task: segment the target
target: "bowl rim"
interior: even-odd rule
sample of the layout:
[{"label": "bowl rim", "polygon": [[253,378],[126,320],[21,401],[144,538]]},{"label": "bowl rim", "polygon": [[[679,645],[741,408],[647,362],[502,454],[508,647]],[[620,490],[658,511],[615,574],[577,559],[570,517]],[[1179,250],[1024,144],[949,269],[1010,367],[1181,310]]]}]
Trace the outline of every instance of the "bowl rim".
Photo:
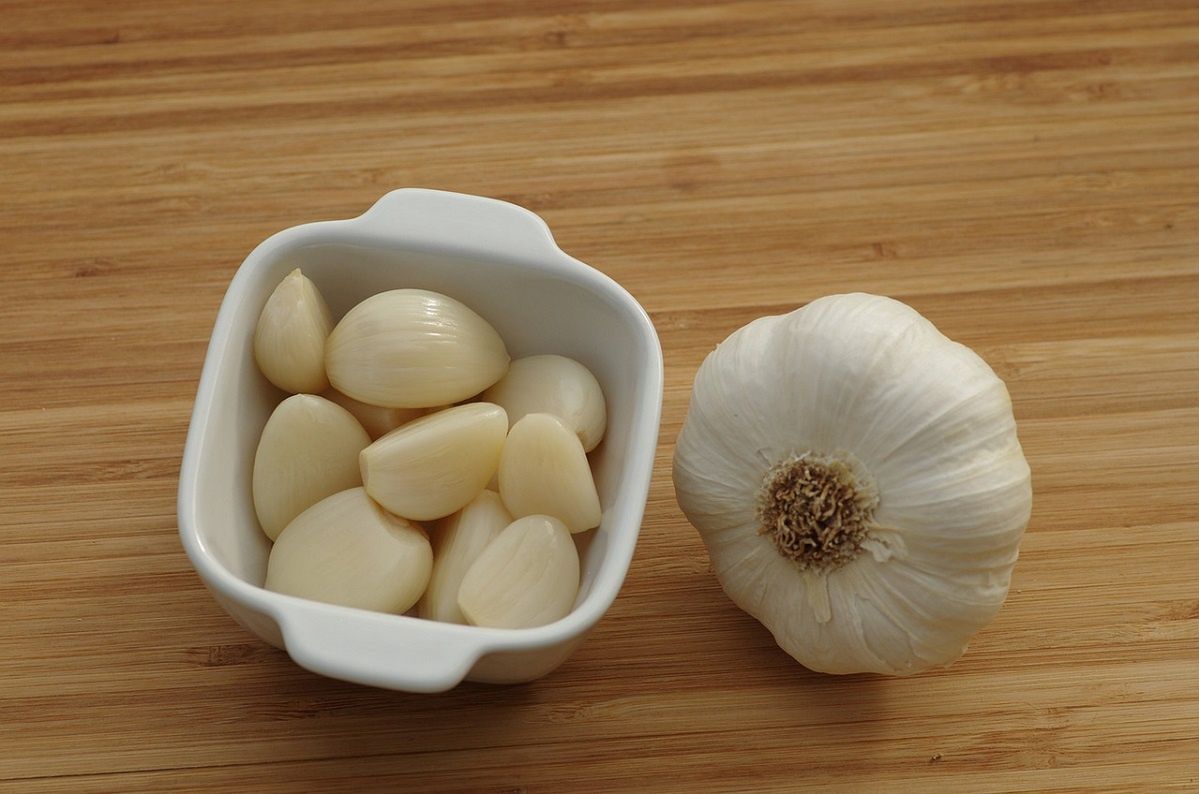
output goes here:
[{"label": "bowl rim", "polygon": [[[357,218],[301,224],[279,231],[257,245],[238,268],[223,297],[208,344],[190,421],[180,470],[177,509],[179,533],[187,557],[203,581],[219,595],[276,620],[289,655],[293,655],[291,629],[298,611],[390,626],[398,630],[420,628],[472,645],[473,661],[493,651],[531,650],[569,641],[590,629],[611,606],[627,575],[641,528],[656,455],[662,406],[664,371],[660,341],[649,315],[630,293],[613,279],[559,249],[545,220],[531,211],[511,203],[487,197],[420,188],[403,188],[387,193]],[[216,404],[216,384],[230,347],[233,322],[259,272],[274,262],[279,249],[307,240],[317,242],[330,232],[365,232],[381,243],[402,243],[414,249],[452,254],[466,251],[477,257],[485,250],[519,267],[550,273],[619,303],[649,347],[651,365],[635,398],[635,433],[646,438],[633,440],[633,453],[625,465],[634,468],[623,499],[630,500],[629,528],[610,534],[606,554],[587,597],[568,616],[536,628],[502,629],[433,622],[410,616],[376,613],[279,594],[241,579],[221,563],[207,546],[199,530],[198,485],[203,474],[200,464],[207,439],[206,429]],[[493,228],[469,245],[447,235],[447,230],[460,234],[461,225],[445,224],[446,215],[481,219]],[[410,212],[412,223],[396,223]]]}]

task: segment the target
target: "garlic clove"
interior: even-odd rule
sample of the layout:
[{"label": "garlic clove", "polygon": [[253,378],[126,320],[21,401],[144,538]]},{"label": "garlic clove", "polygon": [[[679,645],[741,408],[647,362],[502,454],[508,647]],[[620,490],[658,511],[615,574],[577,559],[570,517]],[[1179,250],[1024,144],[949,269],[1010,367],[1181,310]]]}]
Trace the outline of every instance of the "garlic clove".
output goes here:
[{"label": "garlic clove", "polygon": [[558,417],[579,436],[585,451],[590,452],[600,443],[606,427],[606,411],[603,393],[594,375],[578,361],[559,355],[536,355],[513,360],[506,375],[482,394],[481,399],[500,405],[507,411],[510,423],[514,424],[529,413],[548,413]]},{"label": "garlic clove", "polygon": [[521,517],[536,514],[553,516],[563,522],[572,533],[591,529],[600,523],[602,513],[594,481],[583,446],[578,437],[557,417],[544,413],[532,413],[512,425],[500,459],[498,481],[502,500],[514,517]]},{"label": "garlic clove", "polygon": [[580,571],[579,559],[569,532],[563,523],[549,516],[535,515],[518,519],[502,531],[482,552],[466,572],[458,594],[458,604],[469,622],[477,626],[504,628],[529,628],[548,624],[569,614],[578,592]]},{"label": "garlic clove", "polygon": [[391,512],[413,520],[432,520],[447,516],[462,508],[482,491],[497,467],[507,428],[506,413],[498,406],[487,403],[471,403],[441,411],[410,422],[376,441],[361,452],[360,461],[363,483],[369,495]]},{"label": "garlic clove", "polygon": [[333,329],[326,346],[326,365],[330,381],[337,390],[357,400],[376,405],[409,408],[422,408],[458,402],[477,394],[496,382],[508,370],[509,356],[502,339],[487,321],[458,301],[438,293],[415,289],[401,289],[375,294],[351,309]]},{"label": "garlic clove", "polygon": [[264,427],[255,455],[252,480],[252,491],[255,510],[264,533],[274,541],[289,522],[306,509],[327,496],[361,484],[358,462],[359,454],[370,442],[368,435],[347,410],[316,395],[300,394],[289,397],[277,406]]},{"label": "garlic clove", "polygon": [[318,393],[329,387],[325,369],[325,343],[333,327],[332,317],[324,299],[315,285],[297,268],[285,277],[268,298],[257,323],[253,343],[254,356],[260,371],[277,387],[291,393]]},{"label": "garlic clove", "polygon": [[425,415],[426,410],[417,408],[393,408],[373,405],[356,400],[333,389],[329,389],[321,395],[346,409],[356,418],[372,439],[377,439],[406,423]]},{"label": "garlic clove", "polygon": [[432,568],[432,551],[424,530],[405,519],[389,514],[370,499],[360,486],[327,497],[301,513],[280,534],[271,551],[265,585],[268,590],[332,604],[391,613],[402,613],[416,603],[426,587]]},{"label": "garlic clove", "polygon": [[453,623],[465,623],[466,619],[458,605],[458,592],[466,572],[486,546],[513,521],[497,493],[485,489],[460,511],[440,521],[434,531],[434,562],[432,575],[425,593],[420,603],[420,616],[427,619]]}]

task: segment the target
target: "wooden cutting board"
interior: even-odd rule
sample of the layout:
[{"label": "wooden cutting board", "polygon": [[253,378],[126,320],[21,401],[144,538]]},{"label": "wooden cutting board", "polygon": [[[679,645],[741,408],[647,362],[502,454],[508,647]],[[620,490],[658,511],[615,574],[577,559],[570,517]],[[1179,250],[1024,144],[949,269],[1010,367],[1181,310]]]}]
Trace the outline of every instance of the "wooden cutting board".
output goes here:
[{"label": "wooden cutting board", "polygon": [[[1199,790],[1199,8],[1193,0],[953,0],[788,2],[499,0],[206,3],[13,0],[0,11],[0,372],[0,788],[13,791],[316,790],[668,791]],[[180,456],[207,337],[226,284],[247,252],[270,233],[299,222],[356,215],[389,189],[410,184],[503,197],[543,214],[566,250],[617,278],[647,307],[661,334],[667,378],[658,461],[640,543],[623,592],[591,638],[561,670],[531,686],[465,686],[442,696],[407,696],[319,678],[241,630],[210,599],[181,553],[174,512]],[[850,289],[890,294],[915,306],[951,336],[976,348],[1008,382],[1034,479],[1035,507],[1007,606],[952,669],[904,679],[818,676],[797,666],[720,593],[700,542],[675,505],[668,468],[696,366],[721,338],[750,319]]]}]

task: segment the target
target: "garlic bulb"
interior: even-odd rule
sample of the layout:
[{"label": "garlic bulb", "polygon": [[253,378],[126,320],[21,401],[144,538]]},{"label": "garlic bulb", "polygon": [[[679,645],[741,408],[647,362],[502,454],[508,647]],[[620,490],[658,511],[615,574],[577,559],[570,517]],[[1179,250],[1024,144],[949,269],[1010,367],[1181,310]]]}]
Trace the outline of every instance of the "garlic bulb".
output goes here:
[{"label": "garlic bulb", "polygon": [[373,405],[406,408],[422,408],[455,403],[482,392],[506,373],[510,359],[502,339],[487,321],[460,302],[439,293],[415,289],[397,289],[373,295],[352,308],[334,328],[326,343],[326,370],[335,389],[355,399]]},{"label": "garlic bulb", "polygon": [[952,662],[962,654],[970,637],[992,619],[1005,599],[1020,540],[1031,510],[1030,474],[1017,437],[1010,399],[1004,384],[975,352],[944,337],[931,323],[905,304],[878,296],[851,294],[823,298],[787,315],[761,318],[733,333],[708,356],[696,376],[689,411],[675,450],[673,477],[679,504],[706,544],[718,579],[733,602],[766,625],[782,648],[810,669],[834,673],[869,672],[907,674]]},{"label": "garlic bulb", "polygon": [[535,515],[519,519],[507,527],[484,549],[465,574],[458,595],[459,607],[472,625],[505,628],[528,628],[548,624],[568,614],[578,593],[580,569],[577,551],[569,532],[562,522],[547,516]]},{"label": "garlic bulb", "polygon": [[460,511],[438,522],[434,535],[434,560],[433,571],[426,591],[420,603],[420,617],[459,624],[467,622],[458,605],[459,588],[466,572],[486,546],[513,521],[497,493],[485,489]]},{"label": "garlic bulb", "polygon": [[372,440],[379,438],[400,426],[426,414],[425,409],[395,408],[371,405],[351,398],[333,389],[329,389],[321,395],[327,399],[343,407],[355,417]]},{"label": "garlic bulb", "polygon": [[367,434],[348,411],[322,397],[298,393],[286,399],[275,408],[263,429],[255,455],[252,479],[252,497],[257,516],[264,532],[273,541],[289,522],[310,506],[330,495],[360,485],[359,454],[371,442]]},{"label": "garlic bulb", "polygon": [[504,444],[499,464],[498,485],[504,503],[514,517],[542,514],[552,516],[563,522],[572,533],[585,531],[599,525],[602,514],[597,491],[585,452],[577,436],[557,417],[542,412],[528,415],[513,425]]},{"label": "garlic bulb", "polygon": [[253,347],[256,362],[263,373],[275,386],[292,393],[317,393],[328,387],[325,369],[325,344],[333,326],[332,318],[328,306],[316,286],[297,268],[284,278],[269,297],[259,317],[254,336]]},{"label": "garlic bulb", "polygon": [[507,417],[502,407],[487,403],[471,403],[441,411],[410,422],[372,443],[359,455],[362,480],[368,494],[391,512],[418,521],[442,518],[462,508],[482,491],[496,470],[507,431]]},{"label": "garlic bulb", "polygon": [[603,393],[594,375],[582,364],[572,359],[557,355],[536,355],[514,360],[505,376],[483,393],[482,399],[499,405],[507,411],[510,423],[514,424],[526,415],[532,413],[548,413],[556,416],[577,433],[586,451],[591,452],[602,439],[606,425],[606,411]]},{"label": "garlic bulb", "polygon": [[269,590],[333,604],[401,614],[417,602],[428,583],[432,566],[432,550],[423,529],[382,509],[359,487],[343,491],[323,499],[296,517],[279,536],[271,550],[265,586]]}]

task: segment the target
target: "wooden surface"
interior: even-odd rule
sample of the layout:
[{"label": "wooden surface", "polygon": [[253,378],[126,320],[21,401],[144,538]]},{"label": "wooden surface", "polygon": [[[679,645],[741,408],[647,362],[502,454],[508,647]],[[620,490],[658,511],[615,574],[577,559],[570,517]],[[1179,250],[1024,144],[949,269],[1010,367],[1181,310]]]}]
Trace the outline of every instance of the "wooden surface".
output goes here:
[{"label": "wooden surface", "polygon": [[[16,0],[0,6],[0,461],[0,789],[13,791],[318,790],[666,791],[1199,789],[1199,8],[1193,0],[966,0],[759,2],[379,2],[128,3]],[[667,383],[657,469],[639,547],[622,594],[592,637],[559,672],[533,685],[507,689],[472,685],[433,698],[387,693],[314,677],[237,627],[212,601],[188,566],[176,535],[175,498],[180,456],[207,337],[226,284],[246,253],[269,233],[303,221],[356,215],[388,189],[412,184],[503,197],[542,213],[565,249],[623,282],[654,316],[665,352]],[[1007,607],[952,669],[907,679],[822,677],[799,668],[723,596],[673,498],[668,466],[695,368],[717,341],[755,316],[788,310],[824,293],[875,290],[905,300],[985,357],[1008,382],[1034,478],[1035,508]]]}]

